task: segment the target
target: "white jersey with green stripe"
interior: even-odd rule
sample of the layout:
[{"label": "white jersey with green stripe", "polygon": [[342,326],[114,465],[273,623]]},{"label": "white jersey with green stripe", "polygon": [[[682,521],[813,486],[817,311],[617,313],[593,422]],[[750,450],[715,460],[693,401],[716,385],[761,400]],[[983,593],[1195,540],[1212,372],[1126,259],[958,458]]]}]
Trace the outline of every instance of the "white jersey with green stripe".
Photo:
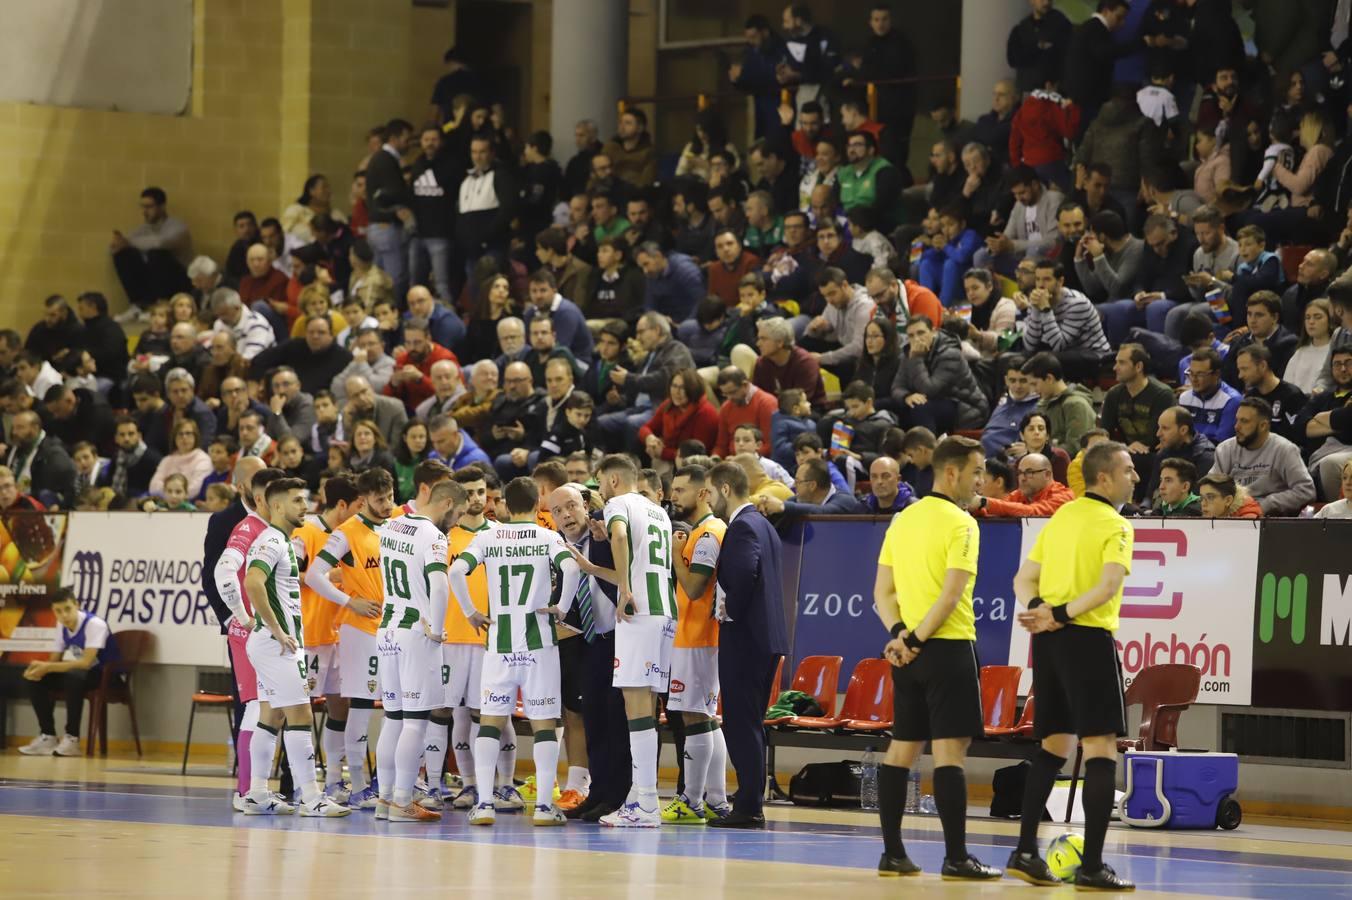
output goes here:
[{"label": "white jersey with green stripe", "polygon": [[[245,572],[257,569],[266,576],[267,598],[272,611],[282,629],[303,647],[302,611],[300,595],[299,567],[294,543],[290,536],[274,526],[269,526],[249,547]],[[260,614],[255,610],[256,630],[264,630],[266,626]]]},{"label": "white jersey with green stripe", "polygon": [[612,498],[605,505],[603,515],[608,533],[615,520],[626,522],[630,554],[629,564],[630,586],[634,599],[635,615],[665,616],[675,618],[677,614],[671,558],[672,530],[669,517],[663,508],[637,493],[627,493]]},{"label": "white jersey with green stripe", "polygon": [[445,572],[447,561],[447,536],[430,520],[415,513],[388,520],[379,527],[380,564],[386,602],[381,627],[412,628],[422,619],[430,624],[434,621],[433,606],[438,603],[444,610],[446,597],[432,598],[430,576],[435,571]]},{"label": "white jersey with green stripe", "polygon": [[551,617],[542,611],[551,605],[554,574],[564,560],[571,560],[571,555],[561,535],[533,523],[498,523],[478,533],[458,558],[467,564],[471,573],[478,565],[485,568],[488,593],[490,625],[486,645],[489,652],[509,653],[543,649],[556,644]]}]

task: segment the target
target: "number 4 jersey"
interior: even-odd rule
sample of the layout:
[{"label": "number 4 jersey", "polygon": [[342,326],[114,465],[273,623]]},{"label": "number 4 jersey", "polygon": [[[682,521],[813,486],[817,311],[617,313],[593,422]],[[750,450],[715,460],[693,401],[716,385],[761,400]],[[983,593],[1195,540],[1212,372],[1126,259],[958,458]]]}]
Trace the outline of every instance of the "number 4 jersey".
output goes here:
[{"label": "number 4 jersey", "polygon": [[432,598],[430,576],[434,571],[446,572],[447,539],[437,526],[425,517],[411,514],[386,521],[378,530],[380,547],[380,561],[386,601],[381,627],[414,628],[421,619],[432,625],[438,624],[446,602],[446,597]]},{"label": "number 4 jersey", "polygon": [[491,653],[509,653],[543,649],[557,644],[549,614],[541,612],[551,605],[553,572],[572,557],[561,536],[534,523],[498,523],[476,535],[458,558],[467,564],[471,573],[480,565],[485,569],[491,622],[486,649]]},{"label": "number 4 jersey", "polygon": [[669,518],[663,509],[636,492],[614,497],[605,504],[603,516],[608,531],[617,519],[626,522],[630,552],[629,573],[636,615],[666,616],[675,619],[678,613],[674,593],[671,559],[672,530]]}]

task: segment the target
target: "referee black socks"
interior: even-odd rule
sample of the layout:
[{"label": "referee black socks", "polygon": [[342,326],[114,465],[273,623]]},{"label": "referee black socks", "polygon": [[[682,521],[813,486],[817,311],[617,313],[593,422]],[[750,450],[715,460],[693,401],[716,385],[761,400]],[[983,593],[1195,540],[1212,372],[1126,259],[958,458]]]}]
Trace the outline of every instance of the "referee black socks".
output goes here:
[{"label": "referee black socks", "polygon": [[899,860],[906,855],[901,834],[901,826],[906,800],[906,795],[910,773],[909,768],[883,764],[878,769],[879,813],[886,856]]},{"label": "referee black socks", "polygon": [[1026,780],[1021,819],[1020,839],[1017,848],[1018,852],[1038,854],[1037,831],[1046,810],[1046,805],[1057,776],[1067,760],[1040,748],[1032,761]]},{"label": "referee black socks", "polygon": [[1085,826],[1082,865],[1085,870],[1096,871],[1102,864],[1102,851],[1115,798],[1116,760],[1109,758],[1094,758],[1085,760],[1082,799]]},{"label": "referee black socks", "polygon": [[949,766],[935,767],[933,774],[933,788],[935,804],[944,835],[946,859],[956,864],[967,860],[968,854],[966,843],[966,820],[967,788],[964,769],[960,766]]}]

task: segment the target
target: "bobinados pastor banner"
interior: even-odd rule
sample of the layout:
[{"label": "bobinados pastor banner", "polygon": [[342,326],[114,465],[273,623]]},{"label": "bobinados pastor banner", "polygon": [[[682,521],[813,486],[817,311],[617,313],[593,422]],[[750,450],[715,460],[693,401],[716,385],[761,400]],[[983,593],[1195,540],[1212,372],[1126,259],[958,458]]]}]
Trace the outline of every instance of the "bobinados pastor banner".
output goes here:
[{"label": "bobinados pastor banner", "polygon": [[72,588],[84,608],[105,618],[113,631],[146,630],[155,634],[147,661],[167,664],[220,665],[226,660],[219,623],[202,589],[203,544],[209,513],[128,513],[75,512],[69,515],[63,583]]}]

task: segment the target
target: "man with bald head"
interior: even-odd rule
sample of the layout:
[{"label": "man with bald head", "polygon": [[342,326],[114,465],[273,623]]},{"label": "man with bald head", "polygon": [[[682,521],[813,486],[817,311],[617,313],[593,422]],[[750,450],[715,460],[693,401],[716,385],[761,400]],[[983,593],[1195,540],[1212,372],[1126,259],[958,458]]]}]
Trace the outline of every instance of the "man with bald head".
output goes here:
[{"label": "man with bald head", "polygon": [[1017,474],[1018,488],[1002,500],[980,496],[974,500],[972,510],[975,515],[995,517],[1040,517],[1051,516],[1056,509],[1075,498],[1070,488],[1053,479],[1051,461],[1040,453],[1029,453],[1019,460]]},{"label": "man with bald head", "polygon": [[248,272],[239,280],[238,293],[243,303],[264,316],[275,326],[278,322],[287,323],[289,316],[287,296],[288,277],[273,265],[274,256],[269,247],[262,243],[254,243],[246,252],[245,262]]},{"label": "man with bald head", "polygon": [[1294,333],[1302,335],[1304,311],[1311,300],[1328,297],[1328,287],[1338,267],[1337,257],[1327,249],[1315,248],[1306,253],[1299,264],[1296,281],[1282,294],[1281,324]]},{"label": "man with bald head", "polygon": [[888,456],[878,456],[869,467],[870,494],[865,498],[864,503],[870,513],[882,515],[899,512],[916,499],[912,488],[900,478],[900,467],[896,459]]},{"label": "man with bald head", "polygon": [[511,454],[514,449],[537,446],[546,434],[544,428],[546,401],[543,391],[535,387],[530,367],[522,362],[512,362],[504,370],[503,389],[493,400],[488,416],[488,428],[482,449],[493,459],[499,474],[505,481],[517,472],[518,466],[513,460]]},{"label": "man with bald head", "polygon": [[66,448],[60,439],[47,434],[37,413],[27,409],[14,415],[10,430],[11,445],[4,461],[13,474],[20,492],[32,495],[45,505],[69,509],[73,507],[76,497],[76,468]]},{"label": "man with bald head", "polygon": [[415,286],[409,290],[406,296],[408,309],[405,319],[421,318],[426,320],[428,333],[433,342],[453,351],[460,349],[466,334],[466,328],[457,314],[443,302],[439,302],[428,288],[423,286]]},{"label": "man with bald head", "polygon": [[327,389],[336,375],[345,369],[352,360],[352,354],[336,342],[331,318],[326,315],[308,317],[304,335],[258,353],[253,359],[251,371],[253,377],[260,378],[278,366],[289,366],[298,374],[302,390],[312,395],[322,389]]},{"label": "man with bald head", "polygon": [[[575,602],[564,622],[583,632],[579,645],[581,711],[591,783],[586,802],[564,813],[570,818],[596,821],[623,805],[631,786],[631,760],[628,737],[628,723],[621,692],[612,687],[615,645],[615,586],[584,573]],[[593,535],[605,535],[600,520],[591,518],[581,485],[569,484],[555,489],[545,499],[545,504],[562,536],[574,551],[602,568],[613,568],[614,562],[608,541]],[[591,623],[591,638],[586,640],[584,605]]]},{"label": "man with bald head", "polygon": [[358,421],[369,420],[375,423],[388,445],[396,446],[408,417],[404,404],[393,398],[378,395],[367,379],[361,376],[350,376],[345,383],[346,402],[343,408],[343,433],[351,435]]},{"label": "man with bald head", "polygon": [[467,392],[460,368],[456,362],[449,360],[440,360],[431,366],[430,375],[434,394],[421,402],[415,409],[415,418],[426,421],[436,415],[449,414],[455,403]]},{"label": "man with bald head", "polygon": [[447,414],[438,414],[430,418],[427,423],[431,451],[430,458],[444,461],[454,472],[474,463],[492,464],[492,460],[467,432],[460,430],[458,420]]}]

